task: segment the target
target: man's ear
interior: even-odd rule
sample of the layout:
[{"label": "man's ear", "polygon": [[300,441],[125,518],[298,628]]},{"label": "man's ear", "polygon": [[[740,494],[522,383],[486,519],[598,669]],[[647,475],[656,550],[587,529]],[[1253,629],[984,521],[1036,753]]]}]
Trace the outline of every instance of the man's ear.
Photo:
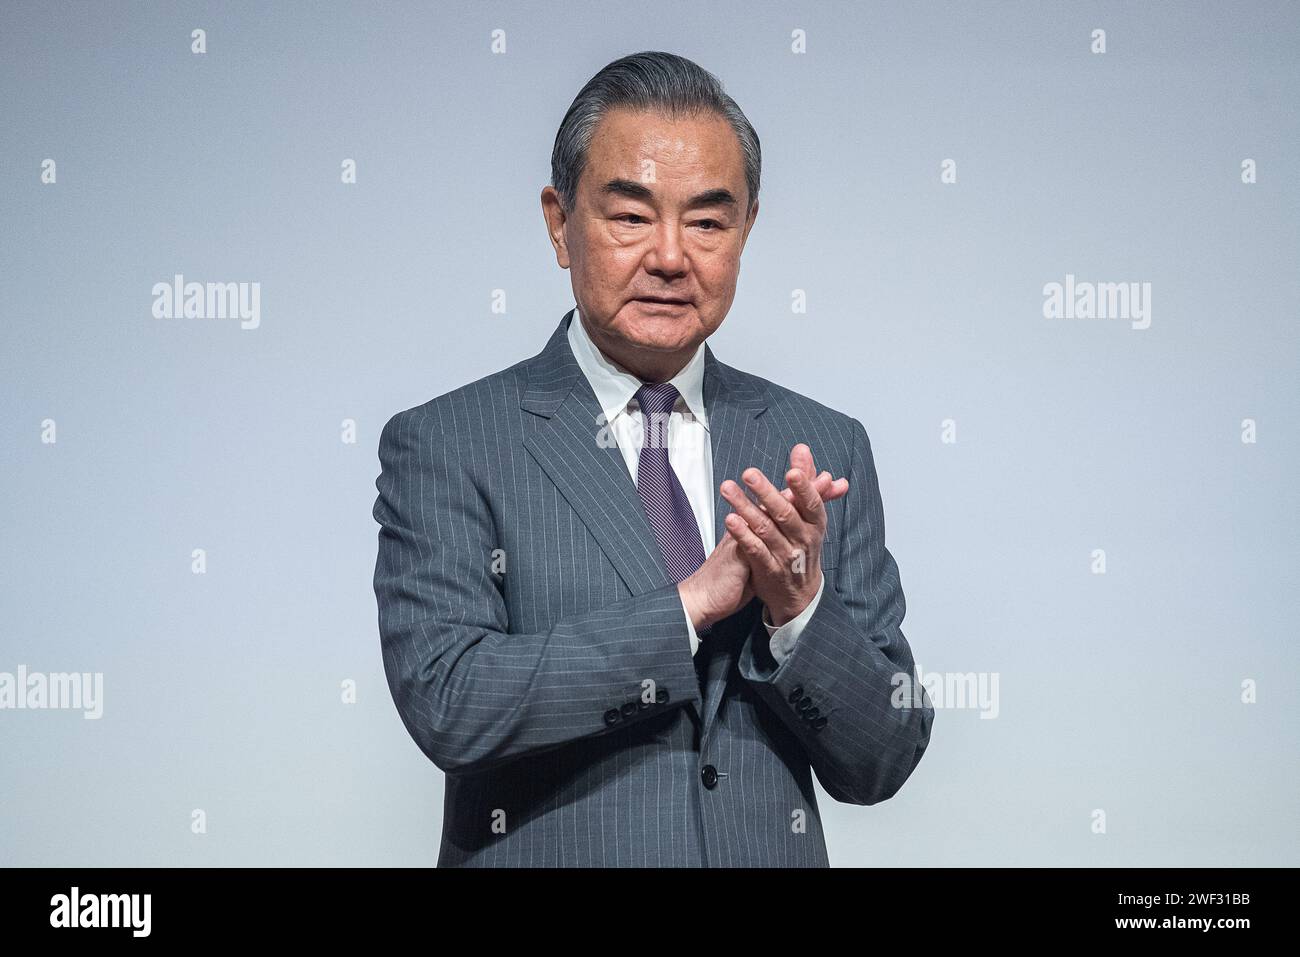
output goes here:
[{"label": "man's ear", "polygon": [[554,247],[558,265],[566,270],[570,265],[569,254],[565,237],[565,227],[567,217],[561,205],[558,193],[553,187],[548,185],[542,190],[541,197],[542,210],[547,227],[548,235]]},{"label": "man's ear", "polygon": [[757,217],[759,206],[759,201],[755,200],[750,209],[742,238],[742,250],[748,237],[750,231]]}]

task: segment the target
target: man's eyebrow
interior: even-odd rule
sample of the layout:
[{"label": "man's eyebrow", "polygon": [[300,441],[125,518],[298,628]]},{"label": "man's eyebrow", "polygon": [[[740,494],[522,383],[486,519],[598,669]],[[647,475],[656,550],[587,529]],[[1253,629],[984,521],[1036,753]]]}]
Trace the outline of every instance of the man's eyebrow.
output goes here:
[{"label": "man's eyebrow", "polygon": [[739,205],[738,201],[732,193],[726,188],[715,188],[699,194],[691,198],[686,204],[687,208],[692,208],[714,206],[730,206],[735,207]]},{"label": "man's eyebrow", "polygon": [[[651,203],[654,197],[654,192],[641,183],[625,179],[614,179],[605,183],[600,190],[604,194],[614,194]],[[732,192],[725,188],[714,188],[698,194],[687,201],[686,208],[693,208],[713,206],[728,206],[735,207],[740,204]]]},{"label": "man's eyebrow", "polygon": [[647,187],[634,181],[625,179],[614,179],[605,183],[601,189],[602,194],[614,194],[648,202],[653,199],[653,192]]}]

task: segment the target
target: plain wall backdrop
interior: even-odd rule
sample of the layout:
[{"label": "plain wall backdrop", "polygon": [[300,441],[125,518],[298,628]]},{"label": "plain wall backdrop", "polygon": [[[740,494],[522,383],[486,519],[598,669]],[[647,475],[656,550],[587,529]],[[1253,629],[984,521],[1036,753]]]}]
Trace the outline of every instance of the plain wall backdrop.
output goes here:
[{"label": "plain wall backdrop", "polygon": [[[103,717],[88,721],[77,710],[0,709],[0,863],[15,865],[423,865],[437,858],[443,779],[402,728],[382,672],[373,588],[378,433],[390,415],[537,353],[574,298],[546,238],[539,201],[559,120],[582,84],[611,59],[644,49],[673,50],[717,74],[759,131],[764,153],[761,204],[730,315],[709,343],[721,361],[774,380],[862,420],[873,443],[889,536],[909,606],[903,627],[923,674],[997,682],[997,711],[939,699],[930,749],[898,796],[873,808],[821,802],[834,865],[1300,865],[1297,695],[1300,225],[1297,189],[1300,6],[1290,3],[562,3],[389,4],[0,4],[0,671],[103,673]],[[260,323],[153,317],[153,285],[179,274],[191,281],[260,283]],[[1151,283],[1151,322],[1044,317],[1044,285],[1075,281]],[[192,53],[192,30],[206,31],[206,53]]]}]

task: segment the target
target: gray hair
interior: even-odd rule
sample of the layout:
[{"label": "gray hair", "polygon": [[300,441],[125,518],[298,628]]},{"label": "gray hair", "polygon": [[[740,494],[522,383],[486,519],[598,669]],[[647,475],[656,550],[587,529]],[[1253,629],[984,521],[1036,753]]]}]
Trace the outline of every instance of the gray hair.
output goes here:
[{"label": "gray hair", "polygon": [[578,182],[587,162],[588,152],[595,128],[609,110],[619,107],[658,112],[672,118],[712,111],[727,121],[738,138],[743,153],[749,209],[758,197],[762,155],[758,135],[736,102],[726,94],[718,78],[692,61],[670,53],[647,51],[625,56],[606,65],[580,90],[564,117],[556,136],[551,160],[552,182],[565,212],[572,211]]}]

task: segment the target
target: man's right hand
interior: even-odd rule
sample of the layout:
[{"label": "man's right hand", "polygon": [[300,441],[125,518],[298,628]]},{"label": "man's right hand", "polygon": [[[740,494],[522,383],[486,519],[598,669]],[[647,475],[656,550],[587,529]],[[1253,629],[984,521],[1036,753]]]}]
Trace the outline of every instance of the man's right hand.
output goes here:
[{"label": "man's right hand", "polygon": [[[738,550],[738,544],[728,531],[698,570],[677,585],[685,609],[697,633],[743,608],[755,596],[750,583],[750,567]],[[829,471],[823,471],[813,483],[824,502],[835,500],[847,493],[847,480],[833,480]],[[793,500],[793,491],[786,487],[780,493],[789,500]]]}]

